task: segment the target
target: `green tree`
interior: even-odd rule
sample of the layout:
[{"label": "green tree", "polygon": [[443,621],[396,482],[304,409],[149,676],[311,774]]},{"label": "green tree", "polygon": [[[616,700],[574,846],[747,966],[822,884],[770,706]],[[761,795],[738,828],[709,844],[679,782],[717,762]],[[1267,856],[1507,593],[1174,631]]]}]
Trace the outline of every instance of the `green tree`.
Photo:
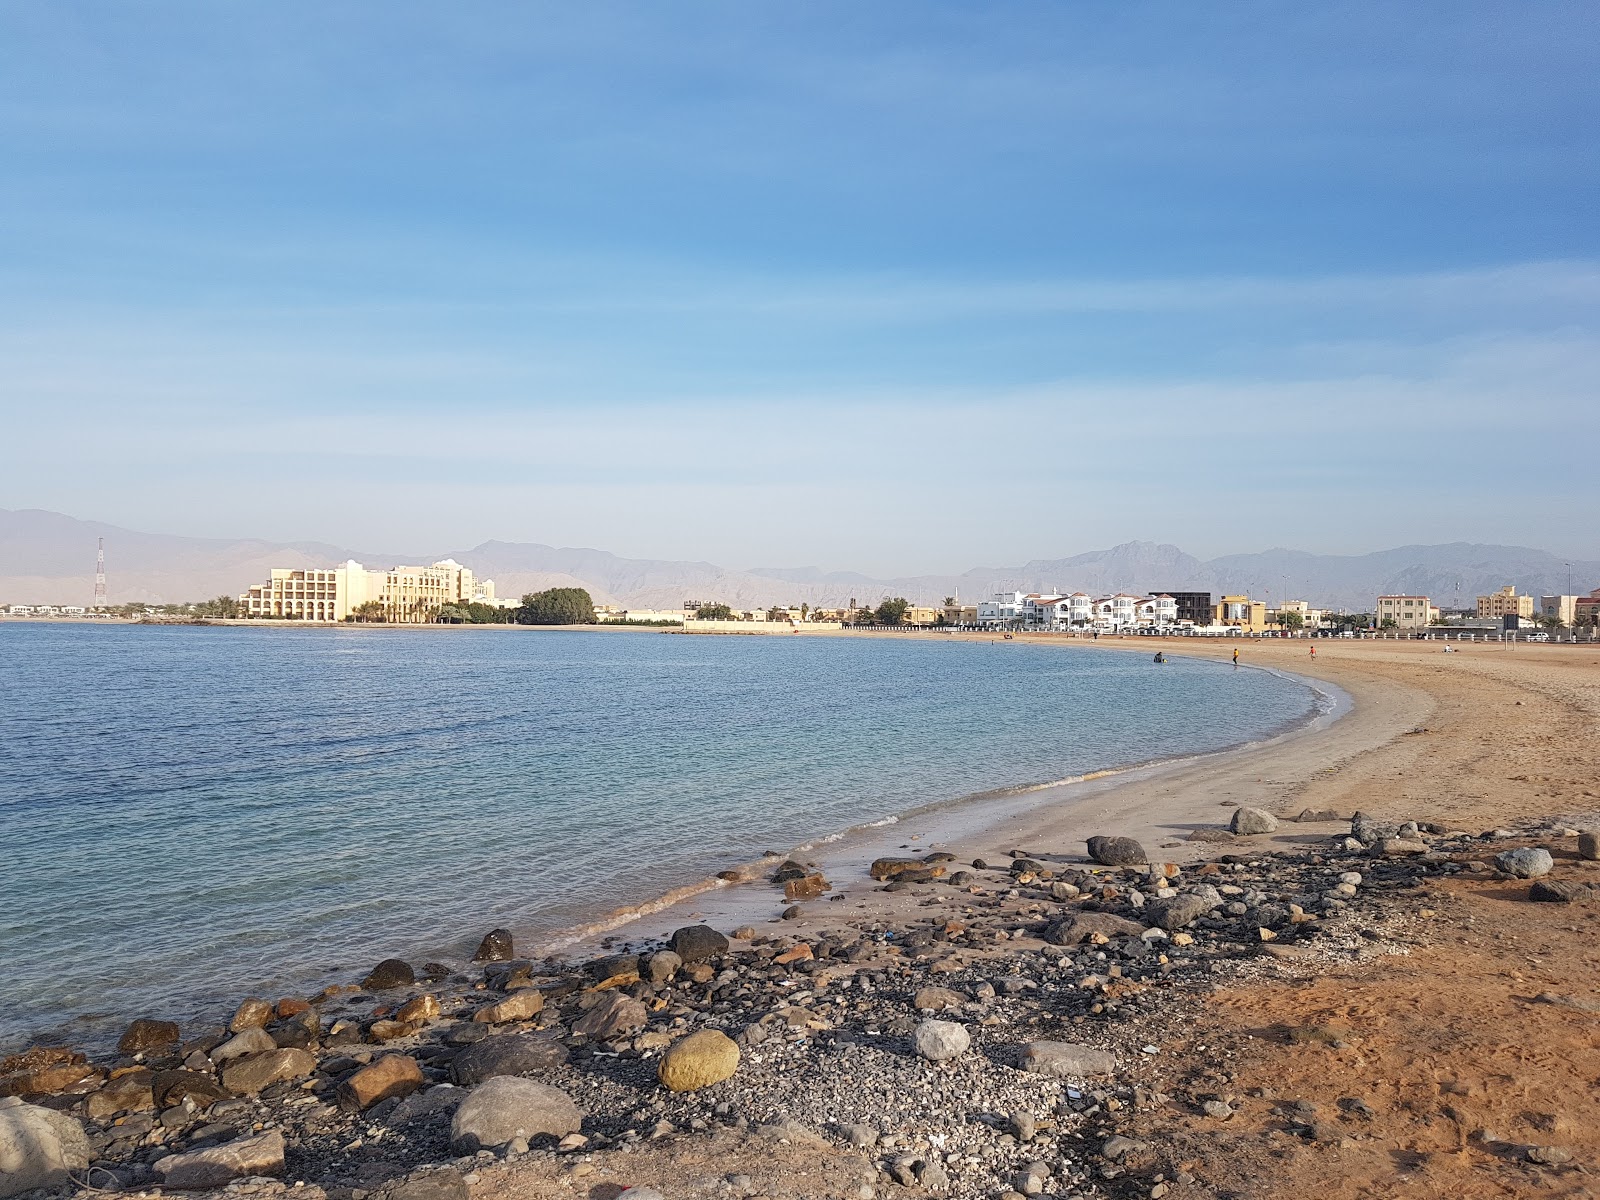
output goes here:
[{"label": "green tree", "polygon": [[439,608],[436,618],[439,623],[467,623],[468,615],[464,609],[454,605],[444,605]]},{"label": "green tree", "polygon": [[719,603],[703,605],[695,612],[695,619],[704,620],[731,620],[735,619],[734,613],[728,605]]},{"label": "green tree", "polygon": [[1397,623],[1393,618],[1385,617],[1381,623],[1380,628],[1383,630],[1392,630],[1398,627]]},{"label": "green tree", "polygon": [[891,625],[897,625],[904,624],[911,605],[903,596],[890,599],[885,599],[872,614],[875,621],[880,624]]},{"label": "green tree", "polygon": [[1304,615],[1296,611],[1280,612],[1279,622],[1282,626],[1292,631],[1300,631],[1305,625]]},{"label": "green tree", "polygon": [[517,623],[536,625],[568,625],[597,623],[592,598],[586,590],[581,588],[555,588],[523,596],[521,606],[517,611]]},{"label": "green tree", "polygon": [[381,623],[386,622],[387,616],[384,604],[378,600],[368,600],[355,607],[348,619],[352,621],[364,623]]}]

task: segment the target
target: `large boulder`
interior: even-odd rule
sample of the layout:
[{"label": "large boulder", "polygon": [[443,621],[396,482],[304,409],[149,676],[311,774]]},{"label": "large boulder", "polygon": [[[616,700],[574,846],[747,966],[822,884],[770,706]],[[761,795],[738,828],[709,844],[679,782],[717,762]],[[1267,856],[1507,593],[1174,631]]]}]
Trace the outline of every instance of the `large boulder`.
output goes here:
[{"label": "large boulder", "polygon": [[363,980],[362,987],[368,990],[385,990],[414,984],[416,980],[413,968],[403,960],[395,959],[388,959],[379,963]]},{"label": "large boulder", "polygon": [[1273,815],[1259,808],[1242,806],[1234,810],[1229,827],[1230,831],[1238,836],[1258,835],[1273,832],[1278,828],[1278,821]]},{"label": "large boulder", "polygon": [[119,1052],[130,1055],[176,1045],[179,1040],[179,1026],[173,1022],[144,1019],[134,1020],[123,1034],[118,1044]]},{"label": "large boulder", "polygon": [[474,1022],[495,1024],[526,1020],[538,1014],[544,1008],[544,995],[538,989],[530,987],[517,990],[504,999],[477,1010],[472,1017]]},{"label": "large boulder", "polygon": [[964,1025],[956,1022],[927,1018],[915,1027],[912,1036],[913,1046],[919,1056],[933,1062],[942,1062],[958,1057],[970,1047],[970,1035]]},{"label": "large boulder", "polygon": [[140,1070],[116,1077],[85,1099],[85,1111],[90,1120],[101,1121],[125,1113],[147,1111],[156,1107],[152,1088],[153,1073],[147,1070]]},{"label": "large boulder", "polygon": [[671,936],[671,949],[678,954],[684,964],[692,964],[725,954],[729,946],[728,939],[721,933],[705,925],[697,925],[678,929]]},{"label": "large boulder", "polygon": [[1577,849],[1580,858],[1590,861],[1600,860],[1600,834],[1592,831],[1581,832],[1577,841]]},{"label": "large boulder", "polygon": [[1145,850],[1136,839],[1126,837],[1097,835],[1086,840],[1088,856],[1097,863],[1110,866],[1132,866],[1145,864],[1148,860]]},{"label": "large boulder", "polygon": [[85,1171],[90,1161],[90,1146],[81,1125],[76,1119],[50,1109],[26,1104],[15,1098],[0,1100],[0,1197],[9,1197],[40,1188],[63,1186],[71,1182],[71,1173]]},{"label": "large boulder", "polygon": [[725,1080],[733,1075],[740,1061],[740,1053],[736,1043],[720,1030],[704,1030],[685,1037],[672,1044],[664,1054],[658,1069],[658,1079],[669,1090],[675,1092],[693,1091]]},{"label": "large boulder", "polygon": [[1517,878],[1535,878],[1549,873],[1553,867],[1553,858],[1547,850],[1534,847],[1523,847],[1504,851],[1496,856],[1495,863],[1500,870]]},{"label": "large boulder", "polygon": [[452,1146],[459,1155],[501,1146],[515,1138],[531,1138],[541,1135],[559,1137],[580,1131],[583,1114],[574,1101],[560,1089],[530,1080],[500,1075],[475,1088],[457,1108],[451,1123]]},{"label": "large boulder", "polygon": [[259,1025],[246,1028],[210,1051],[208,1055],[214,1063],[221,1064],[238,1058],[270,1052],[278,1048],[276,1039]]},{"label": "large boulder", "polygon": [[648,1011],[642,1002],[621,992],[614,991],[604,995],[600,1000],[572,1025],[572,1033],[603,1041],[625,1036],[644,1028],[648,1018]]},{"label": "large boulder", "polygon": [[1022,1066],[1024,1070],[1053,1077],[1069,1077],[1084,1078],[1115,1073],[1115,1057],[1108,1051],[1081,1044],[1050,1041],[1037,1041],[1027,1044],[1023,1049]]},{"label": "large boulder", "polygon": [[1215,905],[1208,897],[1191,893],[1184,893],[1179,895],[1155,901],[1147,905],[1144,911],[1151,924],[1163,930],[1172,931],[1183,928],[1210,912]]},{"label": "large boulder", "polygon": [[669,982],[678,970],[684,965],[680,956],[672,950],[664,949],[650,955],[643,962],[642,969],[645,977],[653,984],[659,986]]},{"label": "large boulder", "polygon": [[1054,945],[1074,946],[1097,937],[1109,938],[1131,936],[1136,937],[1144,932],[1146,926],[1115,914],[1098,912],[1081,912],[1049,925],[1044,932],[1044,940]]},{"label": "large boulder", "polygon": [[222,1083],[230,1091],[239,1095],[253,1095],[274,1083],[303,1078],[313,1073],[316,1068],[316,1056],[305,1049],[277,1049],[237,1060],[222,1068]]},{"label": "large boulder", "polygon": [[593,960],[585,964],[584,971],[596,987],[622,986],[638,981],[640,968],[639,955],[624,953]]},{"label": "large boulder", "polygon": [[508,929],[498,928],[485,935],[473,956],[473,961],[490,963],[508,961],[515,959],[513,935]]},{"label": "large boulder", "polygon": [[272,1004],[262,998],[247,998],[238,1008],[229,1025],[229,1031],[236,1034],[252,1029],[263,1028],[274,1017],[275,1011]]},{"label": "large boulder", "polygon": [[337,1094],[341,1105],[348,1110],[364,1110],[386,1099],[409,1096],[423,1085],[424,1077],[416,1060],[405,1054],[387,1054],[349,1076],[339,1087]]},{"label": "large boulder", "polygon": [[471,1086],[495,1077],[520,1075],[551,1070],[566,1062],[567,1049],[558,1042],[529,1035],[508,1034],[487,1038],[470,1046],[455,1057],[450,1068],[453,1081],[460,1086]]},{"label": "large boulder", "polygon": [[281,1131],[271,1131],[218,1146],[160,1158],[152,1167],[162,1178],[165,1187],[178,1190],[198,1190],[219,1188],[238,1178],[282,1175],[284,1168],[285,1143]]}]

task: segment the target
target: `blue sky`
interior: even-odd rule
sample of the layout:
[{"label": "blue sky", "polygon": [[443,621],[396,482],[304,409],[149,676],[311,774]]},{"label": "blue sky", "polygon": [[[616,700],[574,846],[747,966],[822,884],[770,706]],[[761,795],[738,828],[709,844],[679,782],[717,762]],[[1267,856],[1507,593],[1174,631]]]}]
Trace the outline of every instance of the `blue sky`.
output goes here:
[{"label": "blue sky", "polygon": [[504,538],[745,565],[817,564],[878,572],[965,569],[1149,538],[1208,555],[1283,545],[1334,553],[1454,539],[1516,542],[1600,558],[1595,512],[1600,293],[1600,102],[1593,5],[804,4],[221,4],[0,5],[0,507],[46,507],[155,531],[307,539],[409,553]]}]

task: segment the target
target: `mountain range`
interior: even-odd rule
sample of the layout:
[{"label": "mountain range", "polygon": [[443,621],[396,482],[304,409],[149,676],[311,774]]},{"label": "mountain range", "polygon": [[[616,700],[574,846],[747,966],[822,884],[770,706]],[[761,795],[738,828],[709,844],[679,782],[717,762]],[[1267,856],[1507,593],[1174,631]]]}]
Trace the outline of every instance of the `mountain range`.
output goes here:
[{"label": "mountain range", "polygon": [[[975,568],[960,574],[886,578],[810,567],[730,569],[706,562],[623,558],[600,550],[493,541],[472,548],[413,554],[363,552],[317,542],[210,539],[143,533],[44,510],[0,510],[0,604],[85,604],[92,601],[96,539],[106,539],[109,602],[173,603],[240,592],[276,567],[324,567],[353,558],[372,567],[455,558],[509,597],[554,586],[585,586],[598,602],[677,610],[685,599],[717,600],[739,608],[805,602],[823,607],[900,595],[919,603],[936,603],[954,594],[970,601],[1001,590],[1090,592],[1176,590],[1245,593],[1259,599],[1305,598],[1317,606],[1367,611],[1379,593],[1427,594],[1444,607],[1470,605],[1475,596],[1508,584],[1536,596],[1567,591],[1570,564],[1549,552],[1533,548],[1465,543],[1405,546],[1361,555],[1325,555],[1280,549],[1201,560],[1172,545],[1138,541],[1064,558],[1036,559],[1020,566]],[[1600,561],[1570,561],[1571,587],[1581,594],[1600,585]]]}]

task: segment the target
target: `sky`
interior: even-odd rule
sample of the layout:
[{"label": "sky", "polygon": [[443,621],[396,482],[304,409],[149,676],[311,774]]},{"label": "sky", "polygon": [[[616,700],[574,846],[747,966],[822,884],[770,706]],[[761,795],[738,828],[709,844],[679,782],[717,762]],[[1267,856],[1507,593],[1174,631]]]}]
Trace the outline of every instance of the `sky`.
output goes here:
[{"label": "sky", "polygon": [[1333,554],[1453,540],[1504,542],[1599,558],[1600,76],[1592,67],[1600,12],[1591,3],[1279,4],[637,3],[187,2],[69,5],[0,1],[0,508],[43,508],[155,532],[300,540],[412,552],[501,540],[598,547],[629,556],[911,574],[1066,555],[1141,538],[1205,556],[1283,546]]}]

